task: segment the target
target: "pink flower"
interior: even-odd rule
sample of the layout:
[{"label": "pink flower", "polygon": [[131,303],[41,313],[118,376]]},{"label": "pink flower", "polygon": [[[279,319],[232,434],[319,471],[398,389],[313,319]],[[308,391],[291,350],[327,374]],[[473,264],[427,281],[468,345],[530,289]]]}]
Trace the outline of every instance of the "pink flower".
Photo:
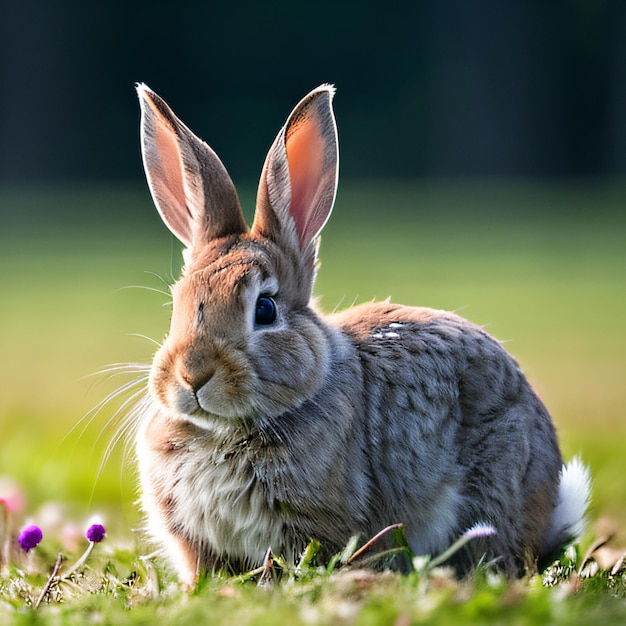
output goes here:
[{"label": "pink flower", "polygon": [[18,515],[22,513],[25,507],[26,499],[25,494],[17,483],[12,479],[3,475],[0,479],[0,500],[9,514]]}]

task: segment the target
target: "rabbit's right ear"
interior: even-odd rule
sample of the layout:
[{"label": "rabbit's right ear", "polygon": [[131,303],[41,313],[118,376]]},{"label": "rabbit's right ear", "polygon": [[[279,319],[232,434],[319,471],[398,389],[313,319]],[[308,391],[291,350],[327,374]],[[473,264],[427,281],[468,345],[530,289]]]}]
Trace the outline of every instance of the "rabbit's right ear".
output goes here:
[{"label": "rabbit's right ear", "polygon": [[334,88],[329,85],[322,85],[303,98],[290,115],[286,123],[279,132],[267,156],[260,180],[257,198],[257,207],[252,232],[276,239],[307,256],[314,256],[317,248],[317,239],[333,208],[338,183],[338,147],[337,130],[332,107]]},{"label": "rabbit's right ear", "polygon": [[166,103],[143,83],[136,86],[142,112],[141,127],[141,144],[144,167],[152,196],[160,215],[173,234],[190,249],[212,239],[246,232],[247,228],[234,185],[224,166],[211,148],[192,133],[175,115]]}]

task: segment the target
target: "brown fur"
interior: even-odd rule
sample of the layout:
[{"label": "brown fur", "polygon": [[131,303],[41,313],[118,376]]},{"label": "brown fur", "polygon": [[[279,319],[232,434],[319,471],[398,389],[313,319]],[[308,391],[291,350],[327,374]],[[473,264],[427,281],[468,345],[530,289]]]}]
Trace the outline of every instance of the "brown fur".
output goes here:
[{"label": "brown fur", "polygon": [[[293,560],[313,536],[330,552],[340,550],[351,535],[371,536],[389,524],[403,522],[411,548],[419,554],[440,552],[467,529],[481,522],[493,525],[497,535],[471,543],[450,562],[462,573],[486,557],[510,575],[519,575],[551,549],[568,539],[576,519],[562,519],[559,479],[563,463],[551,419],[512,357],[483,329],[449,312],[374,302],[324,317],[311,303],[320,231],[332,210],[337,182],[337,141],[329,87],[318,88],[300,102],[273,143],[263,168],[254,223],[248,233],[231,180],[213,152],[176,119],[169,107],[145,87],[140,87],[144,160],[153,196],[165,223],[186,243],[184,276],[172,288],[173,308],[170,332],[154,359],[150,380],[150,396],[144,401],[137,445],[143,504],[152,538],[164,546],[184,582],[192,586],[199,572],[226,564],[235,569],[259,564],[268,547]],[[275,304],[275,320],[257,316],[257,306]]]}]

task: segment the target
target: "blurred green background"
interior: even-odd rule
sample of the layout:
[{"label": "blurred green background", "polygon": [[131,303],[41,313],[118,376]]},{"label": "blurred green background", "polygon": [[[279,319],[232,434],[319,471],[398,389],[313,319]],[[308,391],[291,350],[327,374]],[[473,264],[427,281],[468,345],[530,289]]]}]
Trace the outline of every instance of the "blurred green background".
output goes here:
[{"label": "blurred green background", "polygon": [[489,329],[518,359],[555,418],[566,458],[580,453],[595,475],[593,517],[626,521],[626,331],[623,324],[626,299],[626,81],[626,3],[597,1],[523,2],[456,1],[342,5],[336,3],[114,2],[85,4],[70,0],[28,1],[3,6],[0,24],[0,385],[0,474],[18,479],[29,496],[28,513],[50,499],[63,501],[81,514],[104,510],[122,529],[136,526],[134,467],[122,440],[103,464],[102,460],[120,422],[113,401],[96,414],[89,411],[126,379],[89,375],[114,362],[148,362],[167,329],[169,310],[164,292],[180,270],[180,246],[161,224],[143,180],[138,145],[138,113],[132,83],[143,80],[168,100],[183,120],[217,150],[238,185],[249,218],[253,209],[256,179],[269,144],[292,107],[310,89],[323,81],[336,83],[342,171],[336,210],[325,230],[317,292],[326,311],[374,298],[454,310]]}]

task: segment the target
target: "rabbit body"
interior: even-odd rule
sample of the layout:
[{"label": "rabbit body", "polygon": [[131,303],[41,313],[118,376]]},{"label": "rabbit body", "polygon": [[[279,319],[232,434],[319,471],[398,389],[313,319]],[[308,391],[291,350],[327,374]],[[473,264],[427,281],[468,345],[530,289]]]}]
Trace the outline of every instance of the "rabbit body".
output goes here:
[{"label": "rabbit body", "polygon": [[576,473],[577,493],[562,491],[563,463],[552,421],[513,358],[484,329],[448,312],[371,302],[331,315],[322,315],[311,302],[319,234],[333,206],[337,173],[336,134],[329,87],[315,89],[298,105],[274,142],[261,176],[255,221],[248,231],[231,181],[214,153],[188,130],[157,95],[141,85],[143,158],[152,194],[166,224],[186,245],[184,274],[174,287],[171,331],[155,356],[137,440],[142,499],[151,537],[165,548],[185,584],[193,584],[199,572],[226,564],[237,570],[260,564],[268,548],[293,561],[314,537],[329,554],[342,548],[352,534],[367,538],[391,523],[403,522],[411,549],[417,554],[436,554],[471,526],[481,522],[495,526],[497,535],[472,543],[453,564],[465,572],[486,556],[507,573],[516,576],[571,538],[584,513],[588,488],[585,470]]}]

